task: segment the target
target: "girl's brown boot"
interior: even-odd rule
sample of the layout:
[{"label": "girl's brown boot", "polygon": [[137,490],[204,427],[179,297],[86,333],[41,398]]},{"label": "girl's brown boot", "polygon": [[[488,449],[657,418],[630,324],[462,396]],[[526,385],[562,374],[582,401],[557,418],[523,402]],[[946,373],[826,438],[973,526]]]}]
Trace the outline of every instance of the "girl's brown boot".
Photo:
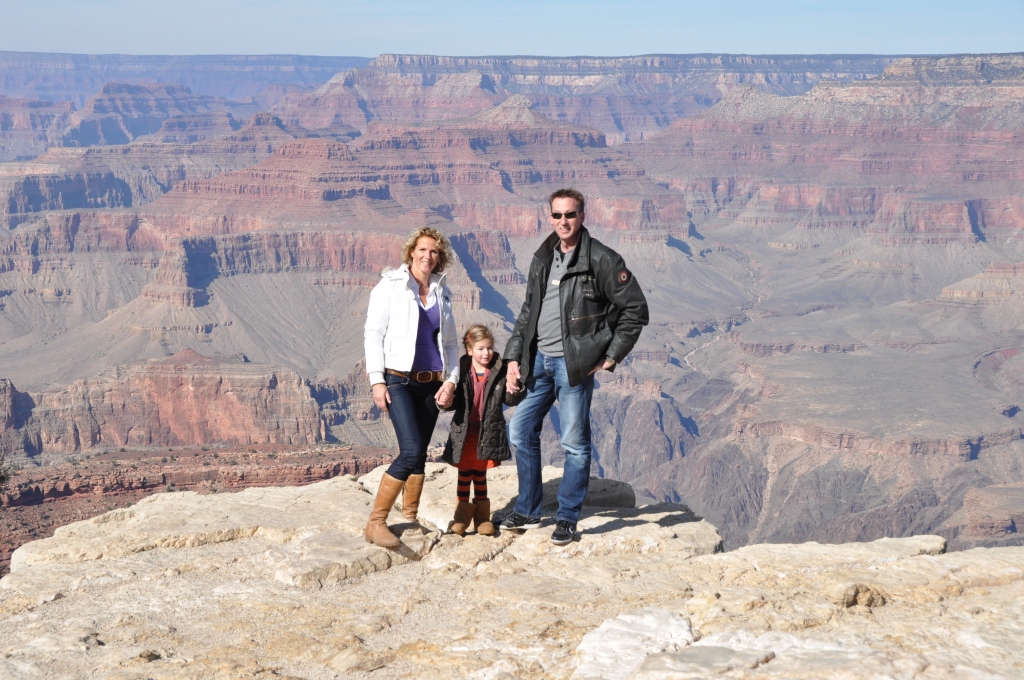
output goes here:
[{"label": "girl's brown boot", "polygon": [[495,533],[495,527],[491,521],[490,504],[489,499],[478,499],[474,499],[475,509],[473,520],[474,525],[478,534],[486,536],[493,536]]},{"label": "girl's brown boot", "polygon": [[456,535],[463,536],[473,520],[475,512],[475,506],[473,503],[460,501],[457,507],[452,521],[449,526],[449,530]]}]

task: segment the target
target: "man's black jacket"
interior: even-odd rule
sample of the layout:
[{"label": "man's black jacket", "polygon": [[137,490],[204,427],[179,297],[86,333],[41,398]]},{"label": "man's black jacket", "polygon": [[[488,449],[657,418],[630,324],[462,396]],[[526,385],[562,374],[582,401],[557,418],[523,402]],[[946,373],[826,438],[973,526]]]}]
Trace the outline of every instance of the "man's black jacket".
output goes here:
[{"label": "man's black jacket", "polygon": [[[559,286],[564,354],[570,385],[580,385],[597,363],[607,357],[620,363],[633,348],[649,318],[647,303],[639,285],[619,254],[591,236],[586,228],[581,228],[579,240]],[[529,374],[536,351],[538,319],[553,259],[553,250],[559,242],[557,234],[552,233],[535,253],[530,267],[525,300],[504,353],[505,361],[519,361],[523,382]]]}]

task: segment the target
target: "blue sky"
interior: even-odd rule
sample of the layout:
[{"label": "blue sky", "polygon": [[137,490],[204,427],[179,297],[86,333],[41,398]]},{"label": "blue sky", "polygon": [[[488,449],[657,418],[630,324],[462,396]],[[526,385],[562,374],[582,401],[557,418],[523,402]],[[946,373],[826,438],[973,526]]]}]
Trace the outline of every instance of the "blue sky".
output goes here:
[{"label": "blue sky", "polygon": [[457,55],[514,54],[553,55],[623,55],[653,53],[908,53],[917,54],[1024,51],[1024,0],[870,0],[684,1],[478,0],[288,0],[0,0],[0,50],[94,53],[164,54],[302,54],[372,56],[387,52]]}]

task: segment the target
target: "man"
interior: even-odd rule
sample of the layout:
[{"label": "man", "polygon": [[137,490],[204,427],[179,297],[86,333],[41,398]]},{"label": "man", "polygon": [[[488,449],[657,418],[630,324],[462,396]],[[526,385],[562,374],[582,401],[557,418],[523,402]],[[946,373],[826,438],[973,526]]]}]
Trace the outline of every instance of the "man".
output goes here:
[{"label": "man", "polygon": [[559,506],[551,541],[557,545],[566,545],[576,539],[576,524],[589,484],[592,451],[590,414],[595,372],[612,369],[628,355],[650,317],[643,292],[619,254],[592,237],[584,226],[585,197],[575,189],[559,189],[548,198],[553,232],[535,253],[529,270],[526,297],[505,352],[508,391],[525,388],[526,395],[511,421],[510,438],[515,447],[520,491],[514,510],[500,525],[505,529],[528,529],[541,527],[542,492],[540,438],[544,417],[557,400],[565,465],[558,495]]}]

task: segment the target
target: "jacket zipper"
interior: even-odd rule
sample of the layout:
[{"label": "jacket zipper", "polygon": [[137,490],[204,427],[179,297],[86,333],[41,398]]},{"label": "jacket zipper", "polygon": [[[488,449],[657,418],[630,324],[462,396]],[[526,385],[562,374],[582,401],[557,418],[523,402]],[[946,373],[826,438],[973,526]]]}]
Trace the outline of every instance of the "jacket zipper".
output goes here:
[{"label": "jacket zipper", "polygon": [[606,315],[602,313],[591,315],[579,317],[571,317],[569,321],[579,321],[594,318],[605,316]]}]

